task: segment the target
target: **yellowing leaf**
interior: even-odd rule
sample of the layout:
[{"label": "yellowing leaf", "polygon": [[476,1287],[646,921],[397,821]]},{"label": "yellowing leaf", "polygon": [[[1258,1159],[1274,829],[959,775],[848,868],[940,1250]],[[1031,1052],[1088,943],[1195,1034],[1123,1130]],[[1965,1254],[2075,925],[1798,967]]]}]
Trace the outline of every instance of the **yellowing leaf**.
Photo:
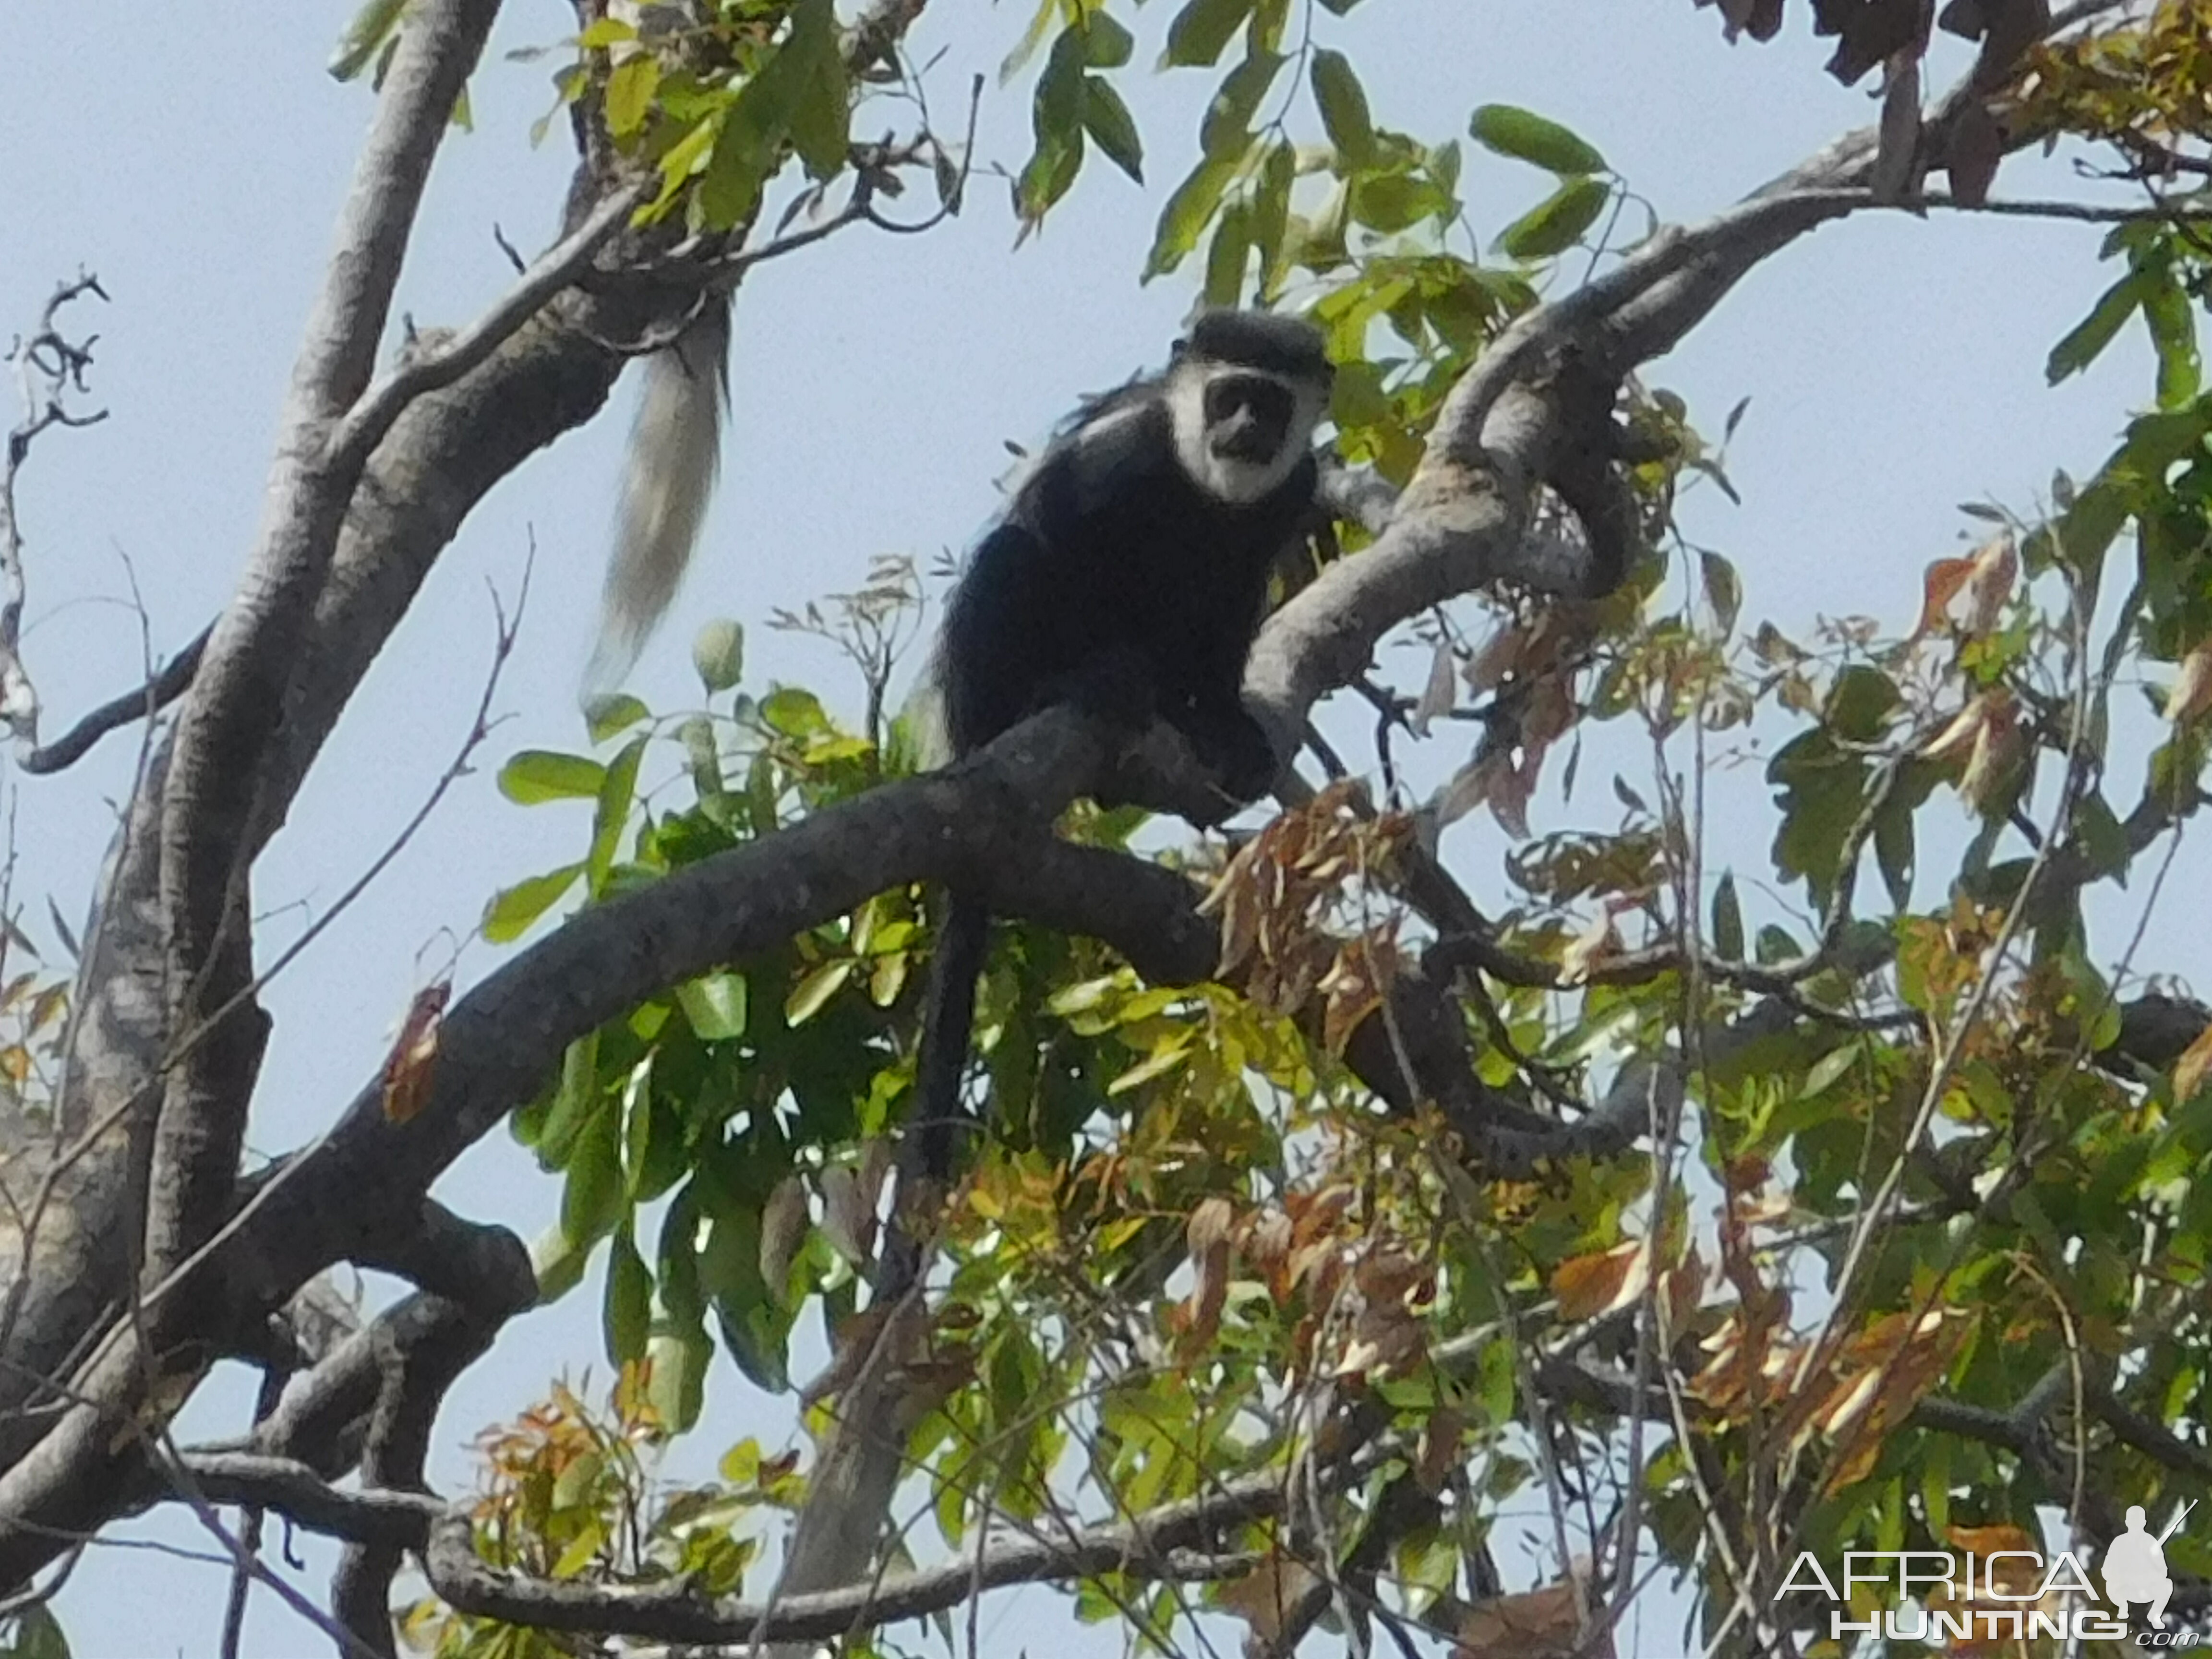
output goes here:
[{"label": "yellowing leaf", "polygon": [[2175,1065],[2173,1089],[2176,1103],[2185,1102],[2196,1095],[2203,1083],[2208,1072],[2212,1070],[2212,1024],[2209,1024],[2188,1046]]},{"label": "yellowing leaf", "polygon": [[1923,573],[1923,604],[1915,636],[1933,632],[1942,625],[1952,605],[1973,570],[1971,558],[1957,557],[1933,561]]},{"label": "yellowing leaf", "polygon": [[1632,1240],[1604,1252],[1578,1256],[1562,1262],[1553,1272],[1550,1286],[1558,1300],[1560,1318],[1573,1321],[1592,1318],[1631,1304],[1643,1291],[1650,1280],[1650,1251],[1644,1241]]},{"label": "yellowing leaf", "polygon": [[1574,1582],[1568,1581],[1528,1591],[1490,1598],[1466,1610],[1460,1620],[1455,1659],[1566,1659],[1566,1656],[1582,1654],[1592,1659],[1609,1659],[1613,1651],[1609,1632],[1598,1634],[1595,1646],[1584,1647],[1579,1640],[1583,1620],[1580,1597]]},{"label": "yellowing leaf", "polygon": [[841,958],[823,964],[805,977],[790,994],[785,1004],[786,1024],[795,1028],[813,1017],[848,980],[857,966],[852,958]]},{"label": "yellowing leaf", "polygon": [[2182,725],[2193,722],[2212,706],[2212,640],[2199,641],[2183,658],[2176,681],[2166,700],[2162,715],[2169,723]]},{"label": "yellowing leaf", "polygon": [[1255,1651],[1272,1647],[1289,1613],[1318,1581],[1311,1571],[1296,1561],[1278,1554],[1270,1556],[1249,1575],[1222,1584],[1215,1598],[1219,1607],[1247,1623],[1252,1632],[1250,1649]]}]

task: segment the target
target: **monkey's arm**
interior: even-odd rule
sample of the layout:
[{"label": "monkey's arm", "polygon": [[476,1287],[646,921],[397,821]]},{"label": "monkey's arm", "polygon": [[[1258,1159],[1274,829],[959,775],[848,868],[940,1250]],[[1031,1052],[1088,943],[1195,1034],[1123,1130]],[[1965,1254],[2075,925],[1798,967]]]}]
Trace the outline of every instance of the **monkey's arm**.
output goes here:
[{"label": "monkey's arm", "polygon": [[1017,723],[1038,705],[1041,692],[1064,653],[1055,643],[1054,605],[1044,550],[1024,525],[1010,520],[994,528],[976,548],[948,607],[939,647],[946,726],[956,753],[967,754]]}]

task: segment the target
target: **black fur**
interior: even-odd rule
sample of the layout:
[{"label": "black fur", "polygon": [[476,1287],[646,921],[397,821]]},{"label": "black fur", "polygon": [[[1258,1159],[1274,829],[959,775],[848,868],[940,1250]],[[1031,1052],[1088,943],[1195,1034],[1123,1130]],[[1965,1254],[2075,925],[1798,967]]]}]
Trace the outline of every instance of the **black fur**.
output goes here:
[{"label": "black fur", "polygon": [[[1273,490],[1253,502],[1232,504],[1200,486],[1179,461],[1167,388],[1169,375],[1140,380],[1088,404],[1020,483],[1000,521],[983,538],[951,599],[942,631],[938,674],[951,749],[964,757],[1044,708],[1073,702],[1130,727],[1163,720],[1181,732],[1220,786],[1224,808],[1257,798],[1272,782],[1278,763],[1265,733],[1242,705],[1241,682],[1273,563],[1307,522],[1315,500],[1316,464],[1308,453]],[[939,1182],[951,1176],[976,985],[988,945],[988,915],[978,902],[954,892],[944,908],[927,995],[907,1170]],[[1216,312],[1200,319],[1177,352],[1178,363],[1237,365],[1326,387],[1328,368],[1317,332],[1302,322],[1255,313]],[[879,1289],[902,1292],[919,1268],[919,1241],[894,1237]]]},{"label": "black fur", "polygon": [[[940,672],[947,732],[955,754],[967,755],[1042,708],[1072,700],[1164,720],[1182,732],[1235,801],[1252,799],[1271,781],[1275,761],[1267,738],[1240,702],[1243,666],[1261,615],[1270,570],[1312,507],[1316,467],[1308,456],[1272,494],[1250,505],[1230,505],[1203,493],[1177,463],[1167,406],[1152,396],[1119,394],[1047,453],[1018,491],[1004,520],[984,538],[951,599],[944,627]],[[1127,707],[1133,690],[1150,704],[1140,711]]]}]

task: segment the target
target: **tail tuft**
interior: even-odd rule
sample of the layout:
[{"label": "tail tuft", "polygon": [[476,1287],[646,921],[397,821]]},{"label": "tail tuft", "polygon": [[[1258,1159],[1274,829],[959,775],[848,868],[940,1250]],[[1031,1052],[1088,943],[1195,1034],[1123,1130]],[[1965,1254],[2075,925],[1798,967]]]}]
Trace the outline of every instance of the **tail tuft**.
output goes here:
[{"label": "tail tuft", "polygon": [[698,317],[668,348],[647,360],[645,386],[633,429],[621,493],[615,542],[603,594],[601,626],[582,687],[585,705],[617,690],[675,596],[696,546],[714,485],[720,459],[721,417],[726,404],[731,307],[726,299],[709,298]]}]

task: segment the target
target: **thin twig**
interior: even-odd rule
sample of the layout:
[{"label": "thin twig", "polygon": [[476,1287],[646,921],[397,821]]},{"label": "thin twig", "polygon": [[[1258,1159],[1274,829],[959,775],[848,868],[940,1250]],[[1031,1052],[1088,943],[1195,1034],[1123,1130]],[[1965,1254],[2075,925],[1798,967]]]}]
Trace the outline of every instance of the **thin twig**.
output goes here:
[{"label": "thin twig", "polygon": [[19,656],[19,636],[27,591],[21,523],[15,501],[18,477],[35,439],[53,427],[82,428],[105,420],[106,410],[77,413],[70,405],[70,397],[87,392],[85,378],[96,335],[73,341],[61,333],[58,318],[63,307],[88,295],[105,301],[108,298],[95,276],[82,272],[76,279],[59,283],[41,312],[38,325],[28,338],[17,341],[9,354],[18,368],[24,417],[9,432],[0,461],[0,720],[24,746],[34,743],[39,707],[35,689]]},{"label": "thin twig", "polygon": [[27,748],[19,755],[18,764],[27,774],[48,775],[64,769],[83,757],[106,734],[143,718],[150,719],[173,702],[189,688],[213,628],[212,623],[156,671],[139,687],[115,696],[82,716],[70,730],[52,743]]},{"label": "thin twig", "polygon": [[406,359],[368,388],[332,432],[325,456],[337,476],[348,476],[360,468],[402,413],[418,398],[451,385],[486,360],[583,271],[601,246],[626,223],[644,197],[642,185],[609,196],[576,229],[539,257],[503,297],[471,324],[434,349]]}]

